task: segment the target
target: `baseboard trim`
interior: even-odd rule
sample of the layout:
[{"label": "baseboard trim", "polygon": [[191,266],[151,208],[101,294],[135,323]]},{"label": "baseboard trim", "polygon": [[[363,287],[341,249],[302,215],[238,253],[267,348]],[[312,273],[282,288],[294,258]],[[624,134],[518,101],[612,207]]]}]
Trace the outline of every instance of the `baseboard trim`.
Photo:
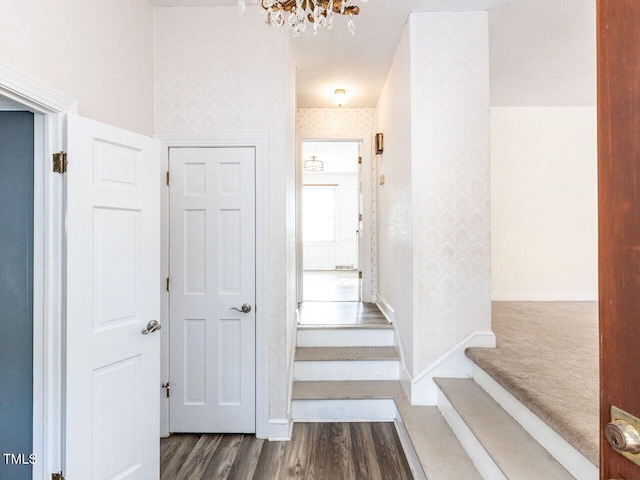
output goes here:
[{"label": "baseboard trim", "polygon": [[376,294],[376,304],[385,317],[390,323],[395,324],[395,311],[385,299],[378,294]]},{"label": "baseboard trim", "polygon": [[594,291],[595,292],[492,292],[492,301],[598,301],[598,293]]},{"label": "baseboard trim", "polygon": [[566,469],[578,480],[597,480],[599,476],[599,469],[549,426],[545,423],[503,387],[478,366],[474,364],[472,373],[474,381],[479,385],[540,444]]},{"label": "baseboard trim", "polygon": [[269,430],[268,441],[290,441],[294,422],[290,419],[269,419]]}]

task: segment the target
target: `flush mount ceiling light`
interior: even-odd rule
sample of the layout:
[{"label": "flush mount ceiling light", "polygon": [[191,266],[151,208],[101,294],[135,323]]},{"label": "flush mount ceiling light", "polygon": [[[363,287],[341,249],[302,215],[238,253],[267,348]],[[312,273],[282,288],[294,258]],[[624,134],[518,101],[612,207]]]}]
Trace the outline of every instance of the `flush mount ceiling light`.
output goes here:
[{"label": "flush mount ceiling light", "polygon": [[311,156],[311,159],[306,160],[303,162],[304,166],[303,167],[305,171],[310,171],[314,172],[323,171],[324,169],[324,163],[322,160],[318,160],[318,156]]},{"label": "flush mount ceiling light", "polygon": [[[301,37],[311,27],[315,36],[319,28],[325,27],[330,30],[333,26],[335,14],[349,16],[347,25],[350,33],[354,36],[355,28],[352,17],[359,14],[360,9],[355,0],[250,0],[254,3],[259,3],[265,11],[265,23],[271,26],[275,25],[282,26],[286,23],[292,28],[296,37]],[[238,7],[241,14],[245,12],[246,0],[238,0]]]},{"label": "flush mount ceiling light", "polygon": [[338,89],[334,90],[334,95],[333,100],[335,104],[339,107],[340,107],[346,103],[347,98],[345,89]]}]

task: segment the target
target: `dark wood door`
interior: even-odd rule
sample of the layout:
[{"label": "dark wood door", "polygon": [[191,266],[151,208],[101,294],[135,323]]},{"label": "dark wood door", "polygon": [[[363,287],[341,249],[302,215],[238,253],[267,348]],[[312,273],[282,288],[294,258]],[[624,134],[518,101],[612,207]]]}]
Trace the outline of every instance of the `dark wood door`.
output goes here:
[{"label": "dark wood door", "polygon": [[[601,427],[610,421],[610,407],[614,405],[640,418],[640,0],[598,0],[597,14],[598,94],[599,262]],[[601,479],[640,479],[640,467],[614,451],[601,433]]]}]

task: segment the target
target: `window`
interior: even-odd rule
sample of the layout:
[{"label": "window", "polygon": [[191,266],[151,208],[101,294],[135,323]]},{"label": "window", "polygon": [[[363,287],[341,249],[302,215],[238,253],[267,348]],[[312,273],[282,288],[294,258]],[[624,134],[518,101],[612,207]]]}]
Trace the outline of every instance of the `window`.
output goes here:
[{"label": "window", "polygon": [[335,188],[329,187],[305,186],[303,189],[303,241],[308,242],[335,242]]}]

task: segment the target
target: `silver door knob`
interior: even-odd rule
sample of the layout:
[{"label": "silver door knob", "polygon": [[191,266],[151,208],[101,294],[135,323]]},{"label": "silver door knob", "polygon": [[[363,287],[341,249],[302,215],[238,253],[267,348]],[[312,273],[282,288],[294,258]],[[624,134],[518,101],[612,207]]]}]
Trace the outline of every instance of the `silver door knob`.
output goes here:
[{"label": "silver door knob", "polygon": [[606,425],[604,431],[606,439],[616,451],[629,453],[634,455],[640,453],[640,434],[633,425],[623,420],[614,420]]},{"label": "silver door knob", "polygon": [[250,304],[245,303],[245,304],[242,305],[240,309],[236,307],[231,307],[230,310],[235,310],[242,313],[247,313],[251,312],[252,308]]},{"label": "silver door knob", "polygon": [[140,332],[144,335],[145,335],[161,329],[161,325],[159,324],[157,320],[153,320],[149,321],[145,329]]}]

